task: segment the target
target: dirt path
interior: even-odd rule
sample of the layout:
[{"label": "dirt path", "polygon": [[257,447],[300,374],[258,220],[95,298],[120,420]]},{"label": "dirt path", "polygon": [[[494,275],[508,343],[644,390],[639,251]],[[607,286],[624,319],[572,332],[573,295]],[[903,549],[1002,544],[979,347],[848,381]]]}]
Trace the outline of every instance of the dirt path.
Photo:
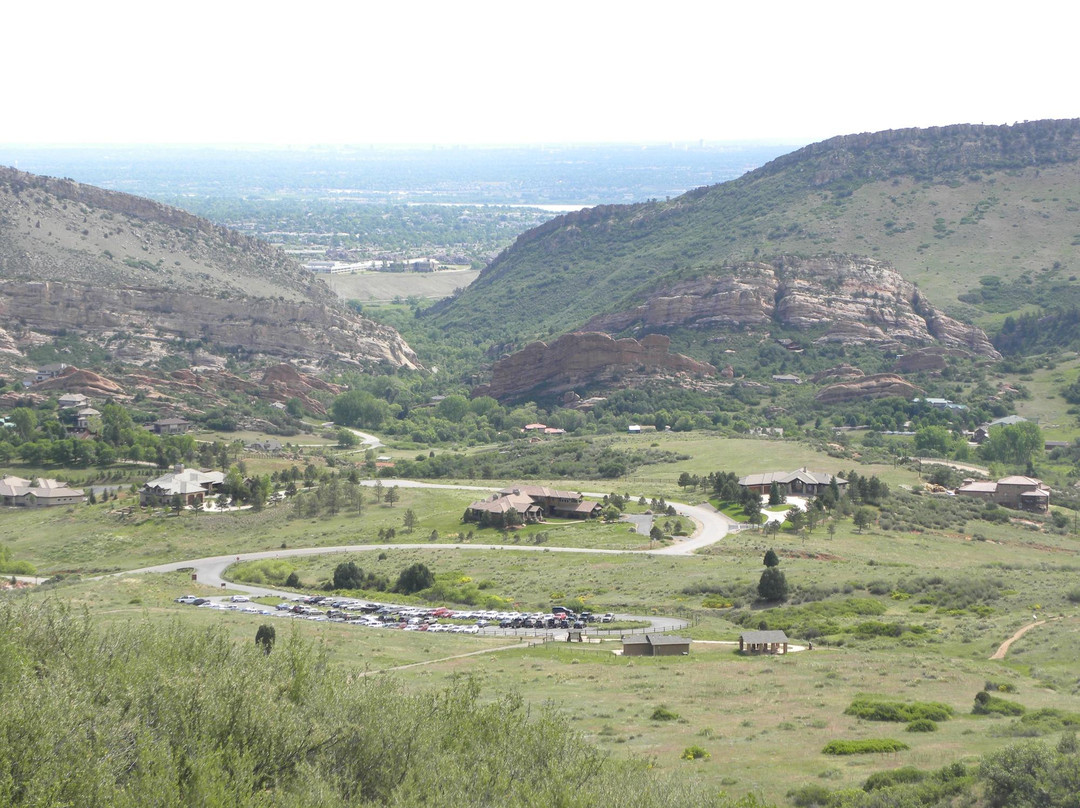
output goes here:
[{"label": "dirt path", "polygon": [[[1024,626],[1017,630],[1010,638],[1003,642],[990,658],[992,660],[997,660],[1004,659],[1012,644],[1033,628],[1045,624],[1049,620],[1037,620],[1034,622]],[[1055,620],[1061,618],[1050,618],[1050,620]]]}]

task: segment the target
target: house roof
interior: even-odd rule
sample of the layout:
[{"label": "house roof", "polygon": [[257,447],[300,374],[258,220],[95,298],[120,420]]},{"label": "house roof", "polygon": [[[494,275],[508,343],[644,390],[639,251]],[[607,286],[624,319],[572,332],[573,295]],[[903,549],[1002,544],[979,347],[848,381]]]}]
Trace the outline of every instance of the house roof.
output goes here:
[{"label": "house roof", "polygon": [[998,479],[998,485],[1029,485],[1035,487],[1041,486],[1041,480],[1020,475],[1014,475]]},{"label": "house roof", "polygon": [[579,501],[581,497],[576,492],[566,491],[535,485],[519,485],[501,489],[499,493],[503,495],[507,495],[516,493],[534,498],[563,499],[570,499],[575,501]]},{"label": "house roof", "polygon": [[510,493],[502,495],[497,494],[488,499],[474,502],[469,506],[470,510],[492,513],[506,513],[512,508],[520,513],[524,513],[539,506],[527,495]]},{"label": "house roof", "polygon": [[655,634],[639,634],[623,636],[622,641],[624,645],[649,645],[653,647],[675,645],[690,645],[691,639],[673,635]]},{"label": "house roof", "polygon": [[13,497],[21,497],[31,493],[36,497],[45,499],[83,496],[83,490],[70,488],[67,484],[50,478],[38,478],[32,481],[12,476],[5,476],[0,481],[0,496]]},{"label": "house roof", "polygon": [[751,644],[761,644],[784,643],[790,642],[784,631],[780,630],[759,630],[757,631],[749,631],[740,633],[740,638],[744,643]]},{"label": "house roof", "polygon": [[[766,485],[775,482],[779,484],[787,484],[799,480],[806,484],[827,485],[834,479],[834,475],[822,472],[812,472],[804,468],[790,472],[768,472],[750,475],[742,478],[737,482],[741,486],[753,486]],[[847,480],[839,477],[835,477],[838,484],[846,484]]]},{"label": "house roof", "polygon": [[976,481],[964,485],[957,489],[958,492],[973,493],[995,493],[997,488],[997,483],[992,481]]},{"label": "house roof", "polygon": [[1011,415],[993,420],[984,425],[987,427],[1015,425],[1019,423],[1027,422],[1029,420],[1019,415]]},{"label": "house roof", "polygon": [[222,484],[226,474],[216,471],[204,472],[197,469],[180,469],[182,470],[167,474],[149,481],[145,485],[145,489],[157,489],[162,492],[171,494],[178,493],[196,493],[200,490],[206,491],[210,486]]}]

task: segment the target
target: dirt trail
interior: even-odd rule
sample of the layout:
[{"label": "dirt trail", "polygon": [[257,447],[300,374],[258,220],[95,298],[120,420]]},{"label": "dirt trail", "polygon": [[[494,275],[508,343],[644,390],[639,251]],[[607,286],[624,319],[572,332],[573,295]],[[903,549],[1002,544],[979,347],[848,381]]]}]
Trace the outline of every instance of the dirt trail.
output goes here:
[{"label": "dirt trail", "polygon": [[[1037,620],[1034,622],[1024,626],[1017,630],[1010,638],[1003,642],[990,658],[992,660],[997,660],[1004,659],[1012,644],[1030,630],[1040,625],[1045,624],[1049,620]],[[1050,620],[1055,620],[1061,618],[1050,618]]]}]

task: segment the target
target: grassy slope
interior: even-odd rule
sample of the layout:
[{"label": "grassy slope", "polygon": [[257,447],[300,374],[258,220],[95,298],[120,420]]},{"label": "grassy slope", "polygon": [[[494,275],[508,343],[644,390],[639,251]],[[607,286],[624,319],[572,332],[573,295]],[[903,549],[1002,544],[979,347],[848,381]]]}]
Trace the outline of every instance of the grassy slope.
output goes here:
[{"label": "grassy slope", "polygon": [[[479,279],[453,302],[436,307],[435,321],[446,328],[467,330],[485,341],[527,340],[575,328],[596,313],[625,309],[662,284],[716,269],[722,262],[785,253],[853,252],[892,261],[904,276],[923,287],[934,304],[989,326],[998,318],[957,305],[957,297],[988,273],[1008,279],[1031,273],[1036,278],[1061,261],[1057,280],[1068,285],[1076,209],[1080,201],[1080,169],[1075,162],[1054,162],[1026,168],[989,148],[987,154],[952,160],[966,148],[954,138],[943,143],[944,156],[930,167],[895,156],[896,144],[853,146],[832,141],[796,152],[732,182],[692,192],[668,202],[596,209],[561,218],[528,233],[484,271]],[[1031,146],[1035,159],[1056,160],[1064,154]],[[1070,139],[1076,137],[1075,124],[1061,124]],[[1016,127],[1010,137],[1022,142],[1026,131]]]}]

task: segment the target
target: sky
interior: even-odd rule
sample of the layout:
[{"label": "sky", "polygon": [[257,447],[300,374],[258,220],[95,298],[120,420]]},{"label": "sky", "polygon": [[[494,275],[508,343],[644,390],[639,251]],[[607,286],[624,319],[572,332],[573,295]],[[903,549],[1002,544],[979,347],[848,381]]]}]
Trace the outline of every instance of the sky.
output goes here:
[{"label": "sky", "polygon": [[847,2],[693,2],[485,0],[274,4],[244,0],[187,0],[182,3],[59,0],[53,3],[17,2],[6,7],[0,65],[6,80],[0,142],[11,144],[493,144],[631,142],[811,142],[840,134],[961,123],[1009,124],[1017,121],[1080,116],[1073,39],[1078,11],[1039,0],[1010,6],[969,0],[895,3]]}]

